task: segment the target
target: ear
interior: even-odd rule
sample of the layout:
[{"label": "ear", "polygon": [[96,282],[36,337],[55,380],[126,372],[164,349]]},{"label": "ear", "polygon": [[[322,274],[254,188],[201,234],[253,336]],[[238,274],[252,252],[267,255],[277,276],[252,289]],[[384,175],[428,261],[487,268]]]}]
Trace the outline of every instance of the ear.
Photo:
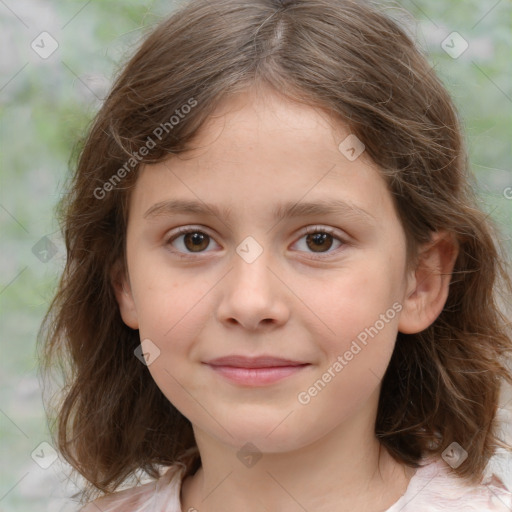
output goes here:
[{"label": "ear", "polygon": [[430,241],[420,248],[417,267],[408,276],[408,286],[398,327],[399,331],[405,334],[412,334],[420,332],[429,327],[441,313],[448,297],[452,273],[459,250],[458,244],[453,235],[443,231],[434,233]]},{"label": "ear", "polygon": [[138,319],[135,304],[132,293],[131,288],[127,274],[121,262],[117,261],[113,266],[111,273],[111,281],[119,308],[122,319],[127,326],[133,329],[138,329],[139,327]]}]

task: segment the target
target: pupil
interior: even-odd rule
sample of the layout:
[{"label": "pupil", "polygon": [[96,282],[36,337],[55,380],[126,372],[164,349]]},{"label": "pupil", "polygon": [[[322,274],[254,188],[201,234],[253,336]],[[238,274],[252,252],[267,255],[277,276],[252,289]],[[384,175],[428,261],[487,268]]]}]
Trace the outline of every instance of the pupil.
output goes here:
[{"label": "pupil", "polygon": [[[321,252],[323,251],[318,251],[318,248],[322,249],[322,245],[330,235],[326,233],[315,233],[317,234],[310,235],[309,234],[307,238],[308,242],[313,241],[313,245],[311,246],[307,245],[314,251],[317,252]],[[331,241],[325,249],[328,250],[332,245],[332,241]]]},{"label": "pupil", "polygon": [[[192,248],[201,248],[200,245],[203,244],[206,239],[206,235],[201,233],[190,233],[185,235],[185,244],[189,249],[191,248],[187,243],[187,241],[192,241]],[[206,242],[206,246],[208,245]],[[202,247],[203,249],[206,247]]]}]

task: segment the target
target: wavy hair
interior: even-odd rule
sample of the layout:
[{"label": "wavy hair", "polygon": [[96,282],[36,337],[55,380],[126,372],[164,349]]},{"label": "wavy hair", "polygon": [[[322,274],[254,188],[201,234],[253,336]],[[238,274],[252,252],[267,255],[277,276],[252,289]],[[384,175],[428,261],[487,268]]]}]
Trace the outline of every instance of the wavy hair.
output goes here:
[{"label": "wavy hair", "polygon": [[384,175],[407,237],[408,262],[413,265],[419,245],[429,240],[433,231],[448,230],[460,244],[446,305],[432,326],[417,334],[398,334],[395,349],[383,380],[374,434],[395,459],[416,468],[424,455],[441,453],[455,440],[469,453],[467,459],[453,471],[469,481],[478,482],[497,446],[511,448],[499,438],[497,416],[501,383],[512,380],[508,363],[512,349],[510,327],[500,301],[510,302],[512,288],[496,226],[479,207],[458,115],[451,98],[413,40],[393,18],[372,4],[353,0],[316,0],[279,2],[275,0],[191,0],[154,28],[119,74],[80,147],[75,168],[58,211],[67,251],[67,262],[38,335],[42,374],[46,376],[56,369],[64,378],[62,389],[47,408],[55,444],[72,467],[88,481],[81,497],[111,492],[140,469],[156,479],[162,467],[185,460],[190,475],[200,463],[190,422],[168,401],[134,353],[140,342],[138,331],[130,329],[122,321],[110,278],[113,265],[125,265],[125,241],[128,201],[141,164],[158,162],[187,150],[200,127],[223,98],[262,83],[298,102],[323,109],[350,127]]}]

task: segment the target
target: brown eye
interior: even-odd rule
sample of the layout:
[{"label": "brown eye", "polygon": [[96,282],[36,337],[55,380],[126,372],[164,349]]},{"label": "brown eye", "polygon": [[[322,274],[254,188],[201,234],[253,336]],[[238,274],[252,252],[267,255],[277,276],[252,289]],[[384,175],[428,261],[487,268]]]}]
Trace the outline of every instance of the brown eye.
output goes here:
[{"label": "brown eye", "polygon": [[315,252],[322,252],[325,250],[329,250],[333,243],[333,236],[327,233],[319,232],[314,234],[310,234],[306,236],[306,241],[308,248]]},{"label": "brown eye", "polygon": [[[318,226],[314,226],[307,229],[303,236],[298,240],[297,244],[302,245],[301,252],[312,253],[317,253],[319,256],[312,256],[312,258],[321,258],[328,257],[333,254],[339,252],[335,249],[348,244],[341,237],[337,235],[335,230]],[[330,250],[335,242],[339,245],[333,249],[335,250]]]},{"label": "brown eye", "polygon": [[169,238],[167,244],[173,247],[172,251],[181,257],[188,257],[189,254],[196,253],[208,252],[210,251],[205,251],[209,246],[212,239],[209,235],[197,229],[191,228],[184,228],[179,230],[177,234]]},{"label": "brown eye", "polygon": [[186,248],[192,252],[199,252],[204,249],[208,247],[209,243],[209,236],[203,233],[199,232],[191,232],[184,235],[183,242]]}]

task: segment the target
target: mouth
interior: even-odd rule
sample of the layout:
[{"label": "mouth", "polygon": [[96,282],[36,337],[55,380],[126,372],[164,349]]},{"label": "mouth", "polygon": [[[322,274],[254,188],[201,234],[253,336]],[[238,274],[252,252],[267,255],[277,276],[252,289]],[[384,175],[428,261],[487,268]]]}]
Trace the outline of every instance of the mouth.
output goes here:
[{"label": "mouth", "polygon": [[208,366],[218,375],[236,384],[244,386],[263,386],[271,384],[298,373],[302,371],[312,364],[299,361],[268,356],[250,357],[234,355],[215,359],[204,363]]}]

